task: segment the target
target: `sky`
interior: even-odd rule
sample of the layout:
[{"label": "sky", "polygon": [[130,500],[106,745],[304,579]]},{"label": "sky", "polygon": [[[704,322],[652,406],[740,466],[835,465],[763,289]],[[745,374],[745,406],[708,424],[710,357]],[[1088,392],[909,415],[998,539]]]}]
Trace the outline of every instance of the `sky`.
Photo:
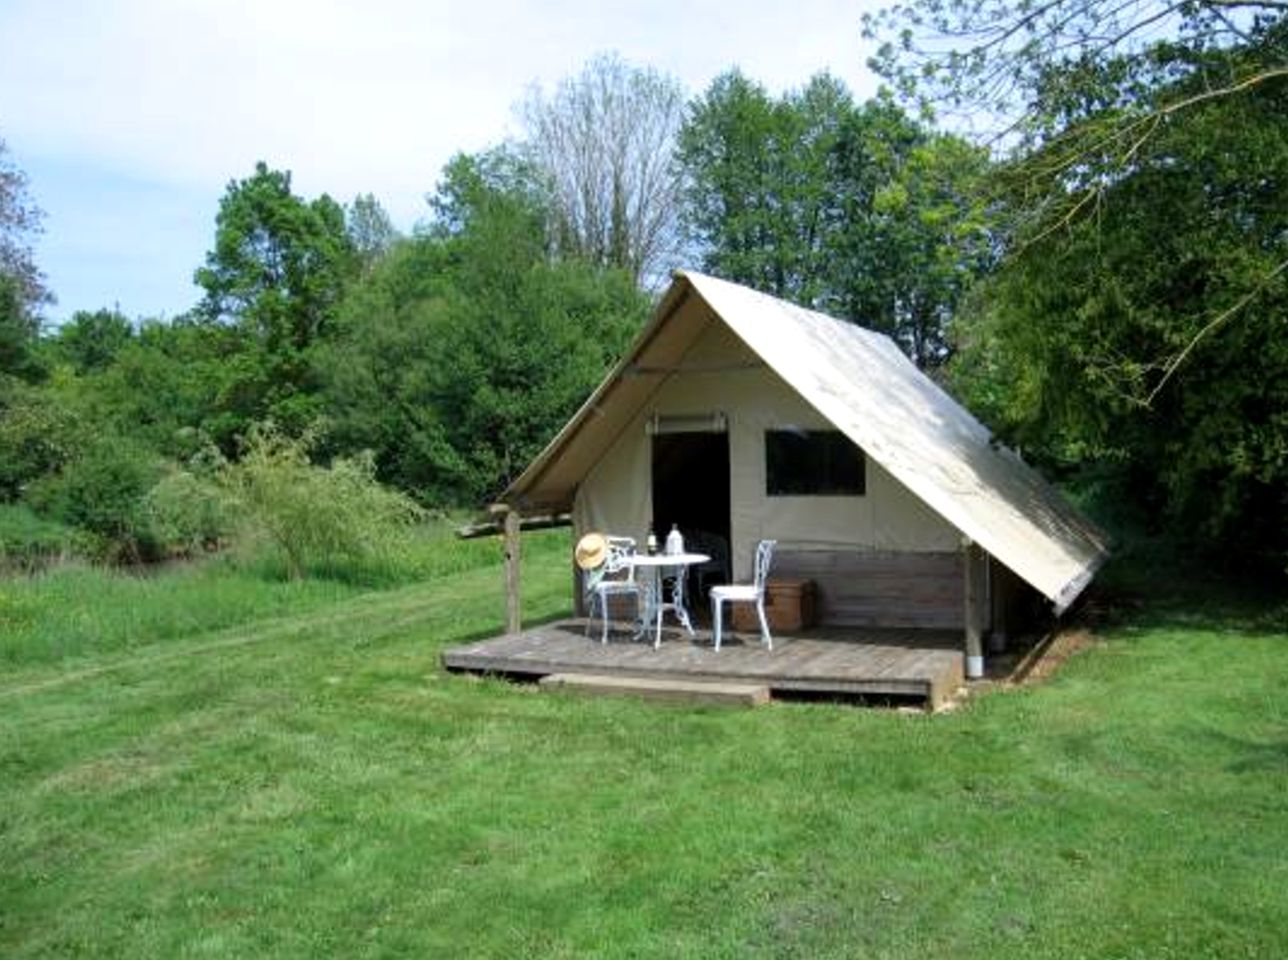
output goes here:
[{"label": "sky", "polygon": [[294,192],[310,200],[325,191],[342,204],[370,191],[405,232],[427,213],[426,198],[453,153],[478,151],[520,133],[514,108],[534,82],[548,91],[599,53],[616,52],[632,65],[653,67],[678,78],[692,96],[733,65],[777,94],[802,85],[824,68],[844,81],[860,100],[877,91],[864,63],[871,51],[861,38],[860,15],[874,0],[660,0],[656,2],[473,0],[0,0],[0,133],[11,161],[28,175],[28,194],[47,214],[35,257],[58,301],[45,312],[53,324],[80,310],[115,307],[131,318],[172,318],[193,306],[201,296],[191,277],[212,245],[218,203],[230,181],[250,176],[258,159],[291,172]]}]

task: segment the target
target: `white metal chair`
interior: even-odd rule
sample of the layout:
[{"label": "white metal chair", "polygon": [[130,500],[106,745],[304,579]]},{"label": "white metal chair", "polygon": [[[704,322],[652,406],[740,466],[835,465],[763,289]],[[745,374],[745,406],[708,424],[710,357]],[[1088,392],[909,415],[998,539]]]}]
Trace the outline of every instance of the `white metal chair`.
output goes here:
[{"label": "white metal chair", "polygon": [[635,600],[638,627],[635,634],[642,632],[646,619],[645,585],[635,580],[631,557],[635,554],[636,541],[629,537],[608,536],[605,562],[590,574],[587,590],[589,605],[586,632],[588,636],[598,603],[602,624],[601,643],[607,644],[609,627],[609,602],[612,597],[633,596]]},{"label": "white metal chair", "polygon": [[761,628],[761,637],[767,648],[772,651],[772,640],[764,608],[765,585],[776,544],[776,540],[763,540],[757,543],[754,566],[754,583],[745,585],[721,585],[713,587],[710,592],[713,619],[714,649],[719,651],[722,638],[722,608],[724,603],[754,603]]}]

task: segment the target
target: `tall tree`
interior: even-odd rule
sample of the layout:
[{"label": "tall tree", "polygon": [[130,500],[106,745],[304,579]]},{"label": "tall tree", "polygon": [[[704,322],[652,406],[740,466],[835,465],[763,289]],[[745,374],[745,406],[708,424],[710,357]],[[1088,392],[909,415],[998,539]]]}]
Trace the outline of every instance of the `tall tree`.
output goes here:
[{"label": "tall tree", "polygon": [[1155,522],[1225,548],[1237,537],[1240,557],[1288,551],[1288,396],[1279,385],[1288,380],[1288,233],[1283,200],[1288,184],[1288,11],[1278,2],[1108,3],[1097,0],[1057,0],[1036,6],[997,0],[976,4],[914,0],[868,22],[891,37],[876,64],[905,94],[942,109],[960,107],[1001,118],[999,149],[1006,159],[993,183],[1006,259],[958,327],[965,349],[955,379],[984,413],[1039,457],[1105,473],[1121,497]]},{"label": "tall tree", "polygon": [[625,270],[638,281],[657,281],[672,267],[677,250],[677,182],[671,164],[675,136],[682,122],[685,96],[677,80],[650,68],[634,68],[615,55],[601,55],[591,60],[577,76],[563,80],[549,97],[538,87],[532,88],[520,109],[527,130],[526,147],[549,180],[552,195],[553,235],[560,252],[600,266]]},{"label": "tall tree", "polygon": [[546,231],[545,197],[526,163],[509,150],[493,150],[477,156],[459,155],[448,164],[432,203],[435,219],[417,235],[396,245],[366,282],[353,288],[342,309],[341,336],[321,352],[334,450],[373,449],[381,475],[429,504],[478,503],[499,491],[528,463],[596,384],[645,317],[648,304],[627,273],[551,256]]},{"label": "tall tree", "polygon": [[31,353],[40,330],[39,309],[53,300],[35,263],[32,244],[41,229],[42,212],[29,197],[27,176],[10,160],[4,139],[0,139],[0,372],[30,378],[37,370]]},{"label": "tall tree", "polygon": [[205,266],[196,271],[195,281],[206,293],[197,311],[211,321],[232,321],[263,340],[272,350],[281,347],[305,348],[325,331],[353,268],[353,249],[346,230],[344,210],[326,194],[309,203],[292,193],[290,172],[271,170],[260,161],[252,178],[229,183],[216,218],[215,247],[207,254]]},{"label": "tall tree", "polygon": [[552,201],[542,171],[524,151],[501,145],[473,154],[459,153],[448,161],[434,193],[427,198],[433,217],[424,231],[441,239],[471,235],[481,230],[502,226],[509,241],[525,243],[533,257],[556,255],[545,229],[552,215]]},{"label": "tall tree", "polygon": [[774,101],[762,87],[735,69],[717,78],[705,93],[692,104],[679,138],[678,164],[684,175],[684,220],[710,271],[781,297],[812,304],[819,292],[825,267],[820,251],[833,202],[829,161],[837,143],[837,130],[853,109],[848,94],[827,76],[815,78],[803,96]]},{"label": "tall tree", "polygon": [[357,266],[341,206],[325,194],[309,202],[292,193],[290,172],[271,170],[260,161],[252,178],[230,182],[217,214],[215,244],[194,279],[206,292],[195,313],[207,323],[231,325],[242,341],[236,359],[224,364],[229,379],[220,404],[232,421],[244,424],[269,417],[296,431],[317,415],[319,405],[310,354],[315,344],[330,332],[341,297]]},{"label": "tall tree", "polygon": [[[998,170],[1007,250],[1021,253],[1033,239],[1061,230],[1080,217],[1104,218],[1106,188],[1134,174],[1166,130],[1195,119],[1208,107],[1247,97],[1261,87],[1281,88],[1288,83],[1288,7],[1278,0],[1154,0],[1120,4],[1111,0],[1051,0],[1036,5],[1019,0],[910,0],[864,18],[868,35],[885,40],[870,64],[904,96],[928,109],[992,119],[979,130],[1008,161]],[[1224,137],[1255,136],[1255,131],[1230,128]],[[1232,122],[1242,114],[1234,107],[1227,115]]]},{"label": "tall tree", "polygon": [[1199,108],[1184,122],[1158,131],[1126,177],[1103,188],[1103,216],[1073,218],[1060,230],[1029,238],[1024,254],[1011,258],[981,294],[959,329],[966,344],[956,378],[965,393],[1005,432],[1048,461],[1108,468],[1124,500],[1148,511],[1155,523],[1220,543],[1239,540],[1241,557],[1288,548],[1283,519],[1288,513],[1288,276],[1288,210],[1281,200],[1288,188],[1288,90],[1266,86],[1248,96]]},{"label": "tall tree", "polygon": [[830,225],[827,310],[888,333],[921,368],[939,367],[952,355],[950,324],[973,284],[990,270],[994,261],[993,214],[980,199],[977,186],[989,168],[984,153],[955,136],[935,132],[912,121],[894,105],[878,99],[856,110],[840,141],[837,220]]},{"label": "tall tree", "polygon": [[362,272],[369,272],[377,261],[386,254],[396,241],[399,235],[387,212],[372,193],[359,194],[345,210],[346,232],[350,246]]},{"label": "tall tree", "polygon": [[130,321],[116,310],[100,309],[96,311],[78,311],[55,331],[50,340],[53,350],[80,374],[104,369],[112,363],[123,348],[134,338],[134,328]]},{"label": "tall tree", "polygon": [[680,135],[677,159],[684,178],[684,221],[708,271],[891,334],[921,366],[935,366],[947,357],[946,323],[966,287],[988,260],[988,237],[983,216],[968,187],[985,165],[985,156],[954,137],[934,134],[888,102],[876,101],[856,107],[846,87],[826,73],[815,77],[801,90],[776,99],[735,69],[721,76],[692,105]]}]

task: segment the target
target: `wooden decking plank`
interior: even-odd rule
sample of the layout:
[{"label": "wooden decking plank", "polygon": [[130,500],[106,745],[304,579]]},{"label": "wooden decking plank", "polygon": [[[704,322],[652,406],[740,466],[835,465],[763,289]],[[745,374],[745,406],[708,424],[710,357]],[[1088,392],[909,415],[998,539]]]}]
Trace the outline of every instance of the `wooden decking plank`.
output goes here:
[{"label": "wooden decking plank", "polygon": [[914,695],[933,701],[955,690],[964,665],[950,635],[902,630],[847,631],[832,629],[776,638],[773,652],[765,650],[756,634],[749,634],[714,651],[708,631],[693,637],[668,625],[660,650],[653,649],[650,635],[636,639],[616,632],[604,646],[595,631],[585,635],[585,620],[548,624],[516,636],[495,638],[443,651],[442,662],[450,670],[537,675],[560,673],[599,673],[615,676],[764,684],[776,690]]},{"label": "wooden decking plank", "polygon": [[900,662],[904,651],[883,644],[866,646],[861,657],[845,663],[841,668],[847,675],[858,674],[870,679],[885,675],[887,668]]},{"label": "wooden decking plank", "polygon": [[699,682],[685,679],[667,678],[659,679],[587,674],[565,673],[546,676],[541,681],[542,688],[601,695],[626,695],[655,700],[693,702],[711,705],[732,706],[759,706],[770,700],[769,688],[763,684],[720,682]]},{"label": "wooden decking plank", "polygon": [[861,662],[866,652],[861,650],[848,651],[844,650],[832,649],[829,643],[828,646],[817,649],[800,671],[805,676],[824,676],[853,667],[856,663]]}]

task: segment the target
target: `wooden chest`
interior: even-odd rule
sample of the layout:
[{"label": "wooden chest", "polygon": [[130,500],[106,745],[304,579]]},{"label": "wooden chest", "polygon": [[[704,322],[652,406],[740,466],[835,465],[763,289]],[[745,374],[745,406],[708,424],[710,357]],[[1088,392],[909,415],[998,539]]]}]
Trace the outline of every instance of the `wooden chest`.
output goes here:
[{"label": "wooden chest", "polygon": [[[801,579],[771,578],[766,582],[765,611],[771,632],[783,631],[788,632],[798,631],[812,626],[815,621],[815,586],[813,580]],[[740,631],[758,631],[759,627],[754,604],[746,603],[732,604],[734,629]]]}]

